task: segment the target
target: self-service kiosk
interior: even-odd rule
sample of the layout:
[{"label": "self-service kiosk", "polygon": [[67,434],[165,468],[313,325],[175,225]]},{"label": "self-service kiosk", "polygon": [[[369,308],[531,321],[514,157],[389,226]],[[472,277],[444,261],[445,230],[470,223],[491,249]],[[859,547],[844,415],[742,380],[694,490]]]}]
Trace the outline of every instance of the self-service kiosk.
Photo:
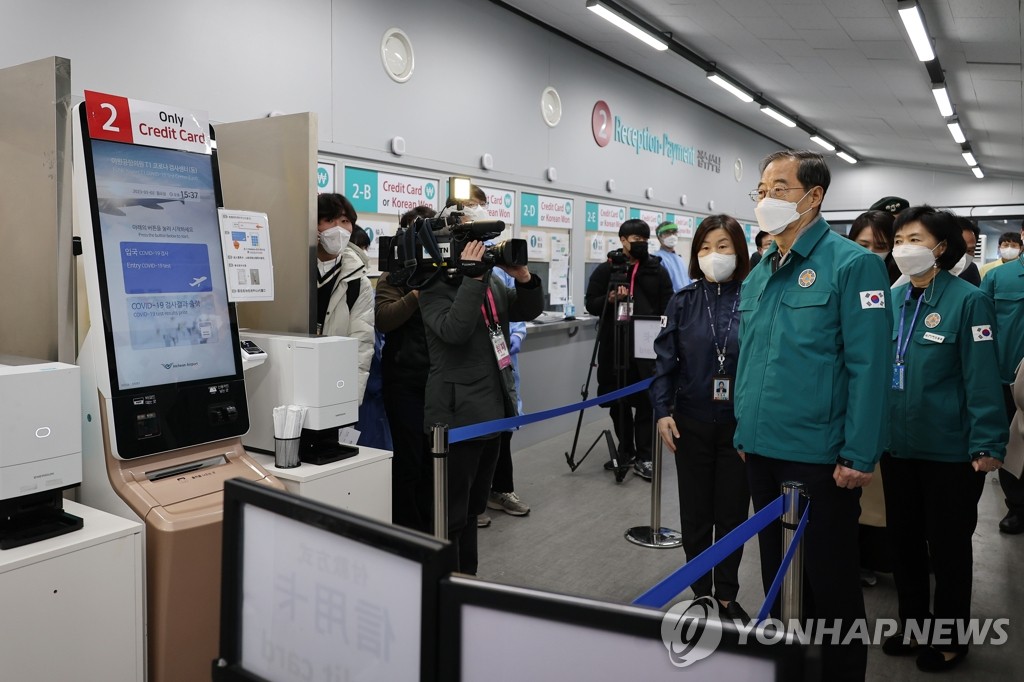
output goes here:
[{"label": "self-service kiosk", "polygon": [[192,682],[209,677],[209,665],[217,650],[223,483],[235,477],[281,486],[244,453],[240,437],[249,427],[235,310],[228,300],[217,211],[221,203],[215,148],[205,114],[86,91],[85,102],[74,111],[74,206],[76,231],[81,237],[91,325],[81,350],[84,472],[81,499],[84,504],[144,521],[146,528],[148,682]]}]

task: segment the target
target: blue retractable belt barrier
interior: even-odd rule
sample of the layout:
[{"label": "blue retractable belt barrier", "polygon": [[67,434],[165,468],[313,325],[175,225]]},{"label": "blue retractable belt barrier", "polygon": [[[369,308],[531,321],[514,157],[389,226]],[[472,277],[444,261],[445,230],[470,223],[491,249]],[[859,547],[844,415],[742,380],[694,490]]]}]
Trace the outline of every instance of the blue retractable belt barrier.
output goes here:
[{"label": "blue retractable belt barrier", "polygon": [[681,593],[695,581],[705,574],[771,523],[780,517],[784,510],[784,499],[781,495],[696,557],[644,593],[633,602],[637,605],[661,608]]},{"label": "blue retractable belt barrier", "polygon": [[649,378],[618,390],[581,402],[526,415],[495,420],[451,429],[449,433],[449,443],[452,444],[516,428],[525,425],[549,419],[604,403],[613,401],[647,389],[654,379]]},{"label": "blue retractable belt barrier", "polygon": [[791,563],[798,545],[804,532],[808,519],[810,503],[805,508],[791,542],[783,559],[779,569],[767,594],[756,619],[756,623],[761,623],[768,617],[771,607],[777,596],[786,573]]}]

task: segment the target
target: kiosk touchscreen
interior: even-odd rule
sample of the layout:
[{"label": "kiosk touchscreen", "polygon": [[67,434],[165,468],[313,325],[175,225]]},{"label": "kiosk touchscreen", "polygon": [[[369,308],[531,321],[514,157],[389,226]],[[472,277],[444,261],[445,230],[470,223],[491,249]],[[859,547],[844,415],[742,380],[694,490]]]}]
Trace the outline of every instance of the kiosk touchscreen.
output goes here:
[{"label": "kiosk touchscreen", "polygon": [[454,564],[452,545],[425,535],[362,517],[318,502],[243,481],[229,481],[225,487],[220,657],[213,663],[214,682],[255,681],[282,682],[362,680],[366,682],[392,682],[400,680],[436,681],[436,668],[439,585]]},{"label": "kiosk touchscreen", "polygon": [[249,424],[234,306],[228,300],[217,210],[221,204],[215,145],[204,113],[88,91],[74,114],[73,193],[76,231],[81,237],[90,326],[81,350],[83,433],[83,503],[111,512],[140,518],[146,523],[149,682],[201,679],[216,648],[223,482],[234,477],[280,485],[245,454],[240,439]]},{"label": "kiosk touchscreen", "polygon": [[441,678],[450,682],[490,679],[499,660],[502,679],[531,680],[632,680],[675,682],[679,680],[806,680],[808,647],[781,641],[771,645],[760,643],[752,632],[744,642],[734,624],[708,619],[699,633],[689,629],[686,643],[672,641],[673,658],[663,637],[665,612],[657,610],[567,596],[454,576],[442,582],[440,673]]}]

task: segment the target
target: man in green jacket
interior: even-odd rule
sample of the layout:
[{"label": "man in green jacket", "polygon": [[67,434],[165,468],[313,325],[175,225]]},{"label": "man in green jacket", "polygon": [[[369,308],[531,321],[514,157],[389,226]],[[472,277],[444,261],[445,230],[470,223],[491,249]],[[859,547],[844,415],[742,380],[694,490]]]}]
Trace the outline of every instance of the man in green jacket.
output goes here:
[{"label": "man in green jacket", "polygon": [[[980,287],[995,303],[997,350],[1008,418],[1012,419],[1016,409],[1011,390],[1018,365],[1024,357],[1024,255],[1014,259],[991,271],[982,281]],[[1010,534],[1024,533],[1024,483],[1005,469],[1000,469],[999,476],[1009,513],[999,523],[1000,532]]]},{"label": "man in green jacket", "polygon": [[[805,484],[811,511],[804,541],[805,619],[841,619],[841,638],[865,612],[859,581],[858,530],[860,488],[869,482],[882,449],[889,374],[890,321],[888,307],[889,280],[882,260],[831,230],[819,212],[831,178],[821,156],[809,151],[771,153],[764,161],[758,189],[751,193],[760,228],[776,238],[764,255],[767,264],[754,269],[741,286],[740,351],[737,375],[735,447],[745,456],[752,499],[757,510],[767,505],[779,495],[782,482],[795,481]],[[868,648],[862,644],[832,645],[823,647],[823,680],[864,680]],[[775,522],[759,535],[764,587],[767,592],[782,561],[781,523]]]}]

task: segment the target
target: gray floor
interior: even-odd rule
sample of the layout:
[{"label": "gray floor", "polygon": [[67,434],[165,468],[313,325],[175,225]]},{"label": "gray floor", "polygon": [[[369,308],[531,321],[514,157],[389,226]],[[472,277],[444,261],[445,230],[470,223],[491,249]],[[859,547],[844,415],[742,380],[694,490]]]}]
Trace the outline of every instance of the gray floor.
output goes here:
[{"label": "gray floor", "polygon": [[[684,563],[683,549],[654,550],[636,546],[622,538],[626,528],[650,524],[651,485],[631,473],[621,485],[602,466],[608,451],[600,445],[575,473],[569,471],[564,454],[572,447],[572,432],[517,451],[515,437],[512,442],[517,493],[533,509],[527,517],[513,517],[500,511],[489,511],[493,525],[480,531],[480,577],[493,581],[627,603]],[[1007,537],[998,533],[997,524],[1005,510],[994,473],[987,483],[980,507],[980,522],[975,536],[974,617],[1010,618],[1008,642],[1001,646],[974,646],[966,662],[946,678],[962,680],[1024,680],[1024,658],[1016,618],[1024,609],[1024,591],[1015,575],[1024,569],[1024,536]],[[913,658],[896,659],[885,656],[878,647],[870,649],[867,680],[902,680],[935,679],[916,670]],[[756,540],[746,544],[741,566],[739,602],[753,615],[763,602]],[[864,590],[868,618],[896,617],[896,596],[890,575],[880,575],[878,585]],[[675,487],[675,466],[670,456],[665,465],[661,524],[678,528],[678,499]],[[600,422],[582,427],[577,462],[606,423]]]}]

